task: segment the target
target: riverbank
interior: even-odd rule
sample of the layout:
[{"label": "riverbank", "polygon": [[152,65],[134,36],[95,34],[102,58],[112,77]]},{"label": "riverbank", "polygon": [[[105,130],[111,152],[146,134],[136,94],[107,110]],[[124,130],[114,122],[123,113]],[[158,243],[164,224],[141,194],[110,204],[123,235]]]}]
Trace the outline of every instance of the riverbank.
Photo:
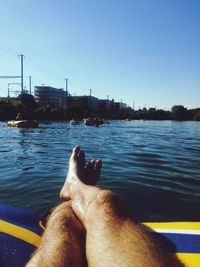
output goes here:
[{"label": "riverbank", "polygon": [[194,120],[196,121],[200,121],[200,108],[192,109],[188,109],[180,105],[176,105],[172,107],[171,111],[167,111],[165,110],[152,108],[148,109],[144,108],[139,110],[125,109],[120,110],[120,112],[111,113],[95,113],[89,110],[80,109],[80,108],[69,107],[66,109],[60,109],[53,107],[49,106],[45,107],[40,107],[37,103],[31,110],[28,104],[27,107],[18,100],[8,102],[4,100],[0,100],[0,121],[4,121],[13,120],[16,116],[18,112],[24,113],[31,119],[35,119],[41,121],[54,121],[58,120],[63,121],[71,120],[73,118],[77,118],[81,119],[85,118],[89,116],[97,116],[108,119],[118,119],[141,120],[139,119],[148,120],[175,120],[190,121]]}]

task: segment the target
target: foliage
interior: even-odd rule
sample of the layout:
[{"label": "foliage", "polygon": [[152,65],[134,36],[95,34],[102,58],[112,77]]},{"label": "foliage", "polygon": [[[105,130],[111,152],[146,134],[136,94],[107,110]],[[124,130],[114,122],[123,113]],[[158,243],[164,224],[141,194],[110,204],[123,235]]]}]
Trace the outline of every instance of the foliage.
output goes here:
[{"label": "foliage", "polygon": [[34,98],[31,94],[23,93],[18,96],[20,97],[18,97],[21,102],[26,108],[29,112],[33,111],[36,106],[36,103]]},{"label": "foliage", "polygon": [[[33,96],[28,94],[22,94],[19,99],[9,99],[9,101],[5,98],[0,100],[0,120],[8,120],[15,119],[17,113],[20,112],[24,114],[28,119],[47,120],[71,120],[73,117],[81,119],[93,115],[91,111],[82,108],[78,106],[71,106],[66,110],[53,107],[49,105],[45,107],[39,106],[35,101]],[[200,121],[200,109],[192,109],[188,110],[184,106],[180,105],[174,105],[171,110],[171,112],[160,109],[157,110],[154,108],[147,109],[145,108],[135,111],[131,109],[124,109],[117,113],[113,111],[109,113],[104,114],[96,113],[96,116],[100,116],[105,118],[116,119],[129,119],[160,120],[173,120],[171,119],[180,120],[193,120]]]},{"label": "foliage", "polygon": [[172,117],[176,120],[183,120],[187,119],[187,108],[183,107],[185,106],[179,105],[174,105],[171,110],[172,114]]},{"label": "foliage", "polygon": [[21,107],[13,105],[14,104],[5,101],[1,101],[0,104],[0,120],[10,120],[14,118],[15,117],[17,113],[21,111]]},{"label": "foliage", "polygon": [[196,121],[200,121],[200,111],[198,111],[194,117],[195,122]]}]

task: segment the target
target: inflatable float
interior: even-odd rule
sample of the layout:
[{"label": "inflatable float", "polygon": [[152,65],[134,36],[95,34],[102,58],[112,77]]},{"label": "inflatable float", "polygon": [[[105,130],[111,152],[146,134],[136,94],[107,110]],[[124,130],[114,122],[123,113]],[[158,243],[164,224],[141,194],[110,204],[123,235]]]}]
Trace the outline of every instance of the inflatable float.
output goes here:
[{"label": "inflatable float", "polygon": [[82,122],[79,120],[72,119],[71,121],[70,119],[70,124],[73,125],[78,125]]},{"label": "inflatable float", "polygon": [[35,120],[10,120],[12,121],[8,121],[8,126],[14,127],[25,128],[37,128],[39,126],[39,122]]},{"label": "inflatable float", "polygon": [[[0,205],[0,267],[22,267],[26,265],[35,249],[39,246],[43,229],[39,217],[32,211],[19,208],[14,208],[7,205]],[[143,223],[151,230],[153,235],[162,240],[166,245],[167,252],[172,253],[176,253],[179,259],[184,263],[186,267],[196,267],[200,266],[200,222],[167,222],[165,223]]]}]

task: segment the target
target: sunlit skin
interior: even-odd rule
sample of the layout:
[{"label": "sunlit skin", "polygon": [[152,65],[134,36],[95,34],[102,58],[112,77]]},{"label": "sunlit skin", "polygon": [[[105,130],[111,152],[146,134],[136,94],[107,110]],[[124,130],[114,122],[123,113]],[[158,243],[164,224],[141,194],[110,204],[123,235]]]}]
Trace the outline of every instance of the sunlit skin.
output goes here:
[{"label": "sunlit skin", "polygon": [[146,228],[130,219],[127,210],[123,205],[119,197],[110,191],[94,186],[99,179],[102,165],[101,160],[93,160],[86,164],[84,151],[77,145],[73,150],[69,162],[69,171],[65,182],[60,193],[60,197],[64,202],[53,211],[47,224],[47,227],[42,239],[42,244],[30,261],[27,266],[44,266],[42,267],[51,266],[82,266],[86,259],[88,266],[95,267],[114,267],[118,266],[123,267],[135,266],[150,267],[156,267],[183,266],[176,258],[165,253],[156,241],[152,239],[151,235]]}]

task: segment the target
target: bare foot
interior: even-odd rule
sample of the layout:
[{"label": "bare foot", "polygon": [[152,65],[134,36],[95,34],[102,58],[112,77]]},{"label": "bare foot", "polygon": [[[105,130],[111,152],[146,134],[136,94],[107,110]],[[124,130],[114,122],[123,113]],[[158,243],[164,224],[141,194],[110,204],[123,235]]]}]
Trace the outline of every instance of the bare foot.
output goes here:
[{"label": "bare foot", "polygon": [[83,184],[91,185],[95,185],[100,178],[100,174],[102,165],[102,162],[99,160],[92,160],[86,164],[85,155],[84,151],[79,148],[81,147],[77,146],[73,149],[69,162],[69,169],[67,177],[63,187],[62,188],[60,194],[60,198],[64,200],[68,200],[73,198],[74,194],[78,191],[79,187]]}]

